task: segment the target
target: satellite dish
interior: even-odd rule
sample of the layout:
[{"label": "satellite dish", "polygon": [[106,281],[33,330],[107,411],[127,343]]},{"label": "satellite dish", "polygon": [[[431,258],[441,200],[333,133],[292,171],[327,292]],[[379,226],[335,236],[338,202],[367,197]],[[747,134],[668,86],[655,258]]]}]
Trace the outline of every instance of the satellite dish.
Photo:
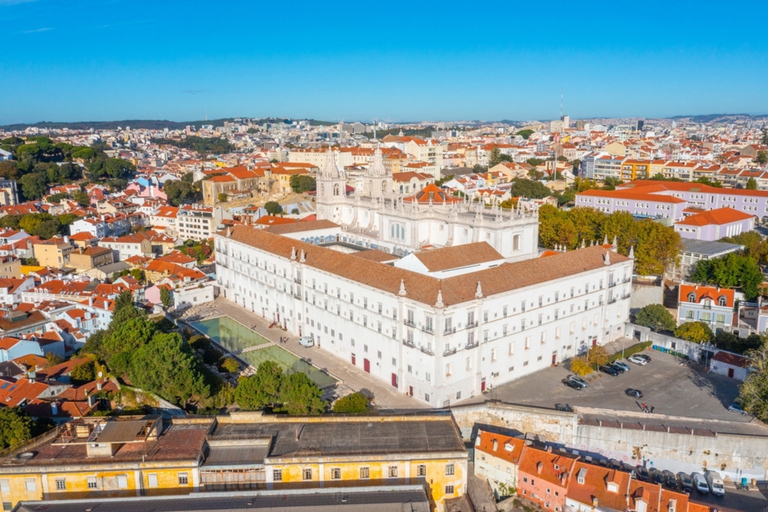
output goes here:
[{"label": "satellite dish", "polygon": [[103,377],[103,373],[104,372],[100,371],[98,373],[98,378],[102,378]]}]

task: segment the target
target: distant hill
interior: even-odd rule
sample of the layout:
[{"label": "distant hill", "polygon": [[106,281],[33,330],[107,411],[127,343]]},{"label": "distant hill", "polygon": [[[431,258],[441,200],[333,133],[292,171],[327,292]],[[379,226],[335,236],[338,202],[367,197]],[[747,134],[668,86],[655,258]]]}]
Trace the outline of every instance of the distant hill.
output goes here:
[{"label": "distant hill", "polygon": [[[215,127],[223,126],[225,122],[231,122],[236,118],[221,118],[223,119],[188,121],[178,122],[166,120],[130,120],[108,121],[54,122],[41,122],[30,124],[23,123],[0,126],[1,130],[12,131],[23,130],[29,127],[56,129],[68,128],[74,130],[113,130],[119,127],[135,129],[146,129],[159,130],[167,128],[172,130],[183,129],[187,126],[193,126],[198,128],[204,125],[211,125]],[[278,118],[270,118],[260,120],[262,124],[266,122],[274,123],[279,122],[291,123],[292,119]],[[320,125],[325,126],[338,124],[334,122],[308,119],[309,123],[314,126]]]},{"label": "distant hill", "polygon": [[708,114],[706,115],[680,115],[671,117],[668,119],[689,119],[694,122],[699,123],[706,123],[716,121],[723,121],[746,118],[757,119],[768,119],[768,115],[764,114],[762,115],[740,114]]}]

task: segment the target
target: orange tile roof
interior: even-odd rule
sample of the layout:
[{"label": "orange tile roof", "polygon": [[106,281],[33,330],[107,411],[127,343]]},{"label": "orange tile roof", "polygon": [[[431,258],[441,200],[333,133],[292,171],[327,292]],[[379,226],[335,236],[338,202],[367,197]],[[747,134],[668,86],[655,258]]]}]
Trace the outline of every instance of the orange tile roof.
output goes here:
[{"label": "orange tile roof", "polygon": [[[558,486],[568,486],[568,478],[572,477],[572,469],[576,461],[575,459],[556,452],[552,452],[526,446],[523,452],[518,467],[518,471],[546,481]],[[565,482],[561,482],[561,478],[565,479]]]},{"label": "orange tile roof", "polygon": [[641,201],[680,204],[686,202],[685,200],[672,196],[661,194],[653,194],[643,189],[636,190],[638,191],[618,189],[612,191],[593,189],[579,193],[580,196],[601,197],[620,199],[625,199]]},{"label": "orange tile roof", "polygon": [[698,303],[705,299],[710,299],[716,304],[720,296],[726,297],[726,307],[734,307],[734,290],[726,288],[722,288],[700,285],[681,284],[679,288],[679,302],[690,302],[688,298],[691,293],[695,293],[695,302]]},{"label": "orange tile roof", "polygon": [[726,207],[716,209],[705,211],[689,216],[683,220],[675,223],[681,225],[701,226],[712,225],[722,225],[747,220],[756,216]]},{"label": "orange tile roof", "polygon": [[[626,495],[629,485],[630,477],[629,473],[584,462],[576,461],[567,491],[567,497],[574,500],[592,506],[593,498],[597,498],[598,506],[618,510],[624,510],[627,504]],[[583,483],[578,480],[582,477]]]},{"label": "orange tile roof", "polygon": [[[475,449],[489,454],[507,461],[513,464],[518,465],[526,441],[522,439],[486,431],[479,430],[477,437],[480,443],[475,445]],[[496,450],[494,450],[494,441],[496,441]]]}]

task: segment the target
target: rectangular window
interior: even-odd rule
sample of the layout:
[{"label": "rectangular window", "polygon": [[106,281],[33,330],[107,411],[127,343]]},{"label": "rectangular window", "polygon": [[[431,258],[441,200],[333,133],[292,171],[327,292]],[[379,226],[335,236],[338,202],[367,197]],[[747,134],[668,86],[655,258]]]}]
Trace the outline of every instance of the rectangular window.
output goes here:
[{"label": "rectangular window", "polygon": [[273,472],[273,481],[282,481],[282,470],[280,469],[274,469]]},{"label": "rectangular window", "polygon": [[311,468],[307,468],[303,470],[303,480],[312,480],[312,470]]},{"label": "rectangular window", "polygon": [[[148,475],[148,487],[152,488],[156,488],[158,485],[157,473],[151,473],[149,474]],[[90,480],[89,482],[89,487],[90,485]],[[94,480],[95,482],[95,478],[94,476]]]},{"label": "rectangular window", "polygon": [[35,492],[36,490],[36,480],[33,478],[29,478],[25,479],[25,487],[27,492]]},{"label": "rectangular window", "polygon": [[123,489],[129,488],[128,487],[128,480],[127,475],[119,475],[118,474],[117,479],[118,488]]},{"label": "rectangular window", "polygon": [[369,477],[369,467],[361,467],[360,470],[360,479],[368,479]]},{"label": "rectangular window", "polygon": [[66,480],[64,479],[56,479],[56,490],[58,491],[62,491],[66,490]]},{"label": "rectangular window", "polygon": [[445,494],[448,495],[453,495],[454,493],[454,486],[452,485],[446,485],[445,488]]},{"label": "rectangular window", "polygon": [[391,478],[397,478],[398,476],[398,467],[396,466],[389,466],[388,469],[388,476]]},{"label": "rectangular window", "polygon": [[178,476],[178,481],[179,485],[184,485],[184,486],[188,485],[189,481],[188,480],[188,475],[185,471],[184,473],[179,473]]},{"label": "rectangular window", "polygon": [[[91,476],[87,477],[87,489],[97,489],[97,478],[94,476]],[[150,476],[150,485],[151,487],[156,487],[157,485],[156,479],[156,475],[148,475]],[[151,476],[155,476],[155,482],[154,486],[152,485],[151,484]]]},{"label": "rectangular window", "polygon": [[422,477],[426,476],[426,466],[425,464],[421,464],[417,466],[417,476]]},{"label": "rectangular window", "polygon": [[332,468],[331,471],[331,479],[336,480],[340,480],[341,478],[341,469],[339,468]]},{"label": "rectangular window", "polygon": [[453,476],[455,471],[455,467],[454,464],[450,463],[451,464],[446,464],[445,471],[446,476]]}]

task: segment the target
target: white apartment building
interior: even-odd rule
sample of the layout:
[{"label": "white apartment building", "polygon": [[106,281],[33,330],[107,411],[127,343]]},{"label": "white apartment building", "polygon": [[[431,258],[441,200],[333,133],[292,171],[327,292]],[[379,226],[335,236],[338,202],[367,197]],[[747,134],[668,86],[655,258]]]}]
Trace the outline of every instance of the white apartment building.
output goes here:
[{"label": "white apartment building", "polygon": [[313,335],[318,350],[325,350],[433,407],[442,407],[545,368],[586,351],[592,345],[607,343],[621,336],[628,318],[633,260],[601,245],[513,263],[503,262],[504,257],[484,242],[422,252],[418,262],[403,259],[402,268],[374,261],[363,252],[348,254],[238,224],[215,235],[216,273],[222,295],[242,307],[280,324],[294,335]]},{"label": "white apartment building", "polygon": [[215,231],[224,218],[232,218],[222,207],[214,207],[199,205],[185,205],[178,208],[176,222],[176,231],[180,240],[200,240],[212,238]]}]

